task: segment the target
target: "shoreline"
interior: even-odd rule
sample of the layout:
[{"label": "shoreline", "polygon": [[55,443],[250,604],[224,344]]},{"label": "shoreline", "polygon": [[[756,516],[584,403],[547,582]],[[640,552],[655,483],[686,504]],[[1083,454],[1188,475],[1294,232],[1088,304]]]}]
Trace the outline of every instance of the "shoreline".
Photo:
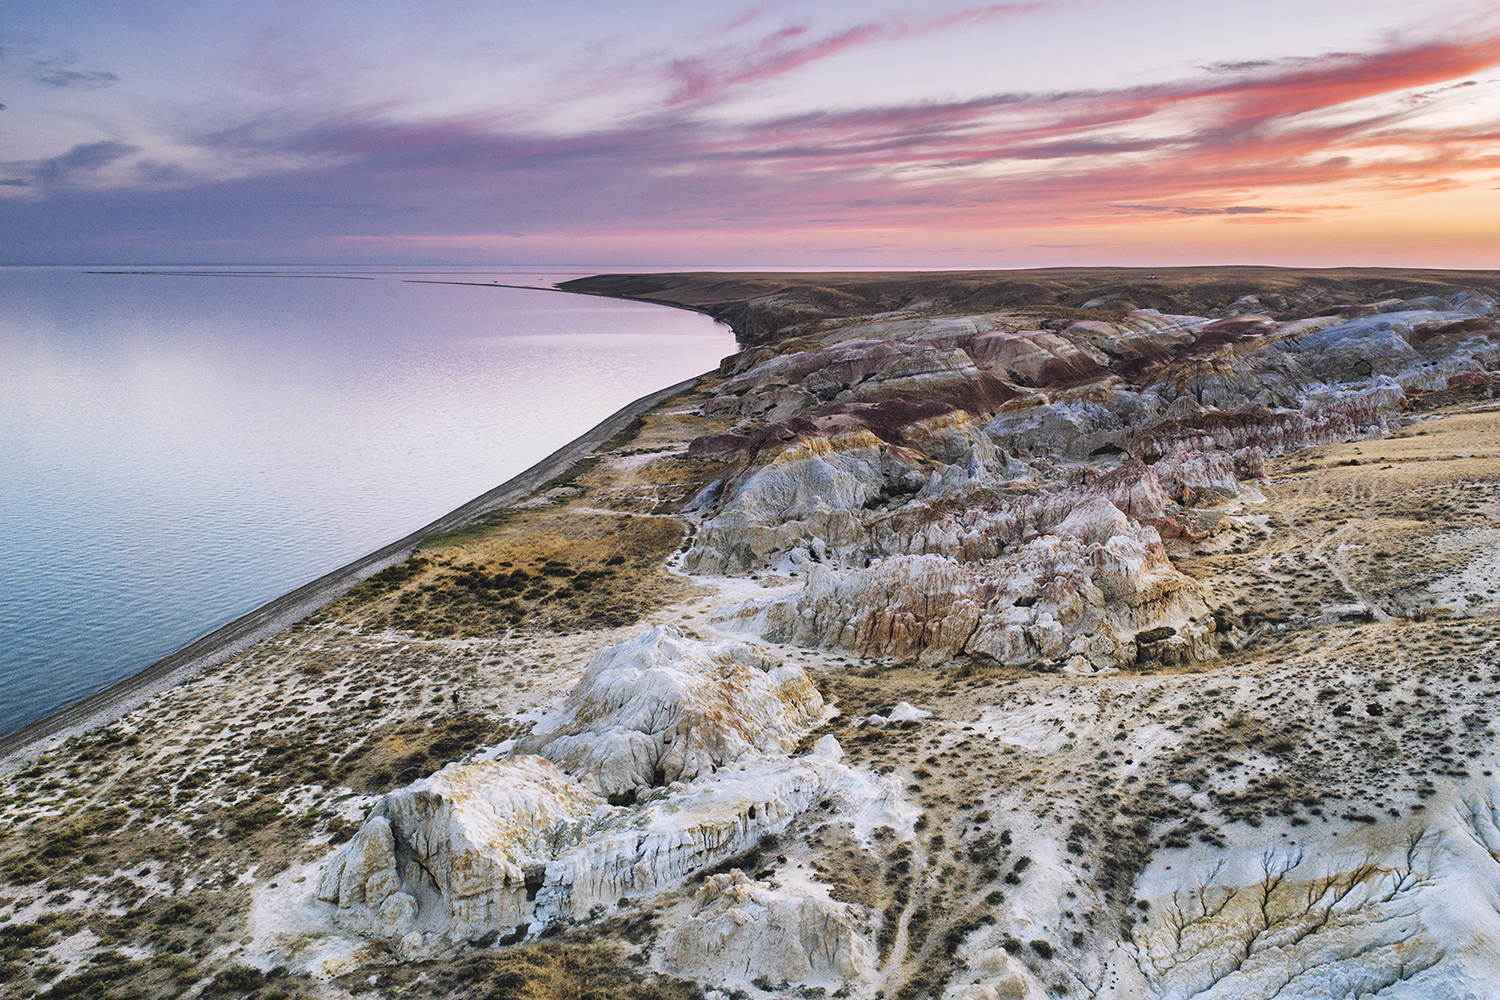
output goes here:
[{"label": "shoreline", "polygon": [[700,374],[636,399],[519,474],[405,536],[274,599],[191,642],[141,670],[94,693],[62,707],[0,739],[0,775],[8,774],[65,740],[111,722],[198,673],[279,632],[335,600],[374,573],[408,558],[425,539],[461,528],[475,518],[524,498],[542,485],[572,468],[650,409],[695,386],[704,375]]}]

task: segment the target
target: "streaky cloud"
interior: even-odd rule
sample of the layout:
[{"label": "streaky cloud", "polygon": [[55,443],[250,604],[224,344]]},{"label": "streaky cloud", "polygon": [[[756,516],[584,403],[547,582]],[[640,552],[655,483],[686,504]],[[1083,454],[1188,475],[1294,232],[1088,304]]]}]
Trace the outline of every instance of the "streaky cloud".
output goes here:
[{"label": "streaky cloud", "polygon": [[61,69],[40,71],[36,77],[37,81],[51,88],[77,87],[85,89],[97,89],[110,86],[120,80],[117,74],[105,71],[79,71]]},{"label": "streaky cloud", "polygon": [[[99,171],[138,150],[122,138],[76,145],[58,157],[4,167],[36,182],[36,193],[12,193],[3,211],[66,215],[72,231],[89,226],[83,206],[131,231],[253,232],[259,240],[468,240],[524,232],[528,239],[614,235],[649,242],[658,234],[715,233],[773,234],[867,230],[961,233],[1031,227],[1282,224],[1358,211],[1348,205],[1486,183],[1500,168],[1500,124],[1491,113],[1461,117],[1431,112],[1471,102],[1500,59],[1500,31],[1460,23],[1364,51],[1242,62],[1222,72],[1187,67],[1173,79],[1147,85],[999,92],[946,100],[915,100],[744,117],[739,91],[857,47],[875,45],[908,30],[953,30],[964,19],[1013,17],[1032,7],[995,4],[928,19],[890,15],[824,33],[798,23],[772,26],[763,12],[710,36],[711,52],[655,64],[654,102],[601,124],[569,125],[495,111],[421,115],[392,101],[360,107],[312,100],[223,120],[192,134],[176,129],[171,150],[150,150],[133,171]],[[208,166],[234,163],[217,181]]]},{"label": "streaky cloud", "polygon": [[524,217],[527,227],[568,229],[581,224],[713,227],[728,217],[743,227],[819,219],[821,225],[888,224],[1017,225],[1061,218],[1079,223],[1114,215],[1121,205],[1154,206],[1161,216],[1273,214],[1244,202],[1243,192],[1293,187],[1401,185],[1412,190],[1450,185],[1454,173],[1494,162],[1494,129],[1437,127],[1416,122],[1413,110],[1389,101],[1369,109],[1359,103],[1446,83],[1500,62],[1500,35],[1283,61],[1244,74],[1111,90],[1000,93],[967,100],[805,113],[732,125],[715,122],[703,104],[687,110],[668,100],[657,110],[609,128],[551,135],[498,127],[481,117],[392,123],[381,116],[316,124],[301,131],[248,124],[207,138],[209,145],[288,151],[340,161],[326,174],[381,202],[387,184],[449,192],[507,206],[503,218]]},{"label": "streaky cloud", "polygon": [[1166,214],[1189,216],[1220,215],[1241,215],[1275,213],[1285,211],[1281,208],[1258,206],[1238,205],[1223,207],[1155,205],[1143,204],[1118,204],[1110,207],[1134,212]]},{"label": "streaky cloud", "polygon": [[76,145],[60,156],[41,161],[35,168],[35,175],[38,179],[52,183],[63,181],[73,174],[96,170],[138,151],[139,147],[110,140],[92,143]]},{"label": "streaky cloud", "polygon": [[[703,103],[741,85],[772,79],[815,62],[864,45],[952,30],[997,19],[1020,16],[1052,6],[1044,3],[1009,3],[984,5],[930,18],[913,18],[897,15],[853,26],[821,37],[811,37],[811,30],[806,24],[792,23],[776,29],[750,45],[729,46],[694,56],[671,59],[666,65],[666,74],[673,87],[666,104]],[[736,28],[757,19],[760,9],[734,22]]]}]

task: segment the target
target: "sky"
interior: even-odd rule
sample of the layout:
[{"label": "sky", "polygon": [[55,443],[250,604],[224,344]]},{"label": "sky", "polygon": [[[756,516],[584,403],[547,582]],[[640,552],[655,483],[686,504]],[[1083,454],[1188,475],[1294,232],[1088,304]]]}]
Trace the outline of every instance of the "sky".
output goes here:
[{"label": "sky", "polygon": [[648,266],[999,267],[1228,264],[1500,268],[1500,0],[1045,0],[1001,4],[825,2],[360,0],[140,0],[72,3],[0,1],[0,263],[610,264]]}]

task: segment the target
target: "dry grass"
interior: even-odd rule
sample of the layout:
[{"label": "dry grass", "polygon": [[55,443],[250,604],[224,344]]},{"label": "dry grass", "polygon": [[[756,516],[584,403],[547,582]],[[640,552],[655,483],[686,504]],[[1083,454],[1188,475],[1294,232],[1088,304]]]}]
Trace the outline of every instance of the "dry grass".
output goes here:
[{"label": "dry grass", "polygon": [[1316,621],[1322,607],[1363,601],[1377,618],[1429,615],[1438,601],[1427,585],[1462,566],[1475,552],[1461,543],[1461,533],[1493,524],[1500,507],[1500,419],[1492,409],[1478,412],[1441,413],[1386,438],[1318,447],[1271,461],[1268,479],[1258,484],[1267,502],[1239,505],[1235,514],[1264,521],[1263,531],[1249,522],[1225,532],[1206,546],[1177,546],[1173,554],[1179,567],[1206,585],[1213,605],[1230,608],[1246,628],[1297,627]]},{"label": "dry grass", "polygon": [[[643,953],[586,941],[561,939],[519,945],[501,952],[388,969],[377,977],[380,993],[408,998],[449,997],[459,1000],[701,1000],[703,992],[698,985],[651,973],[643,967]],[[353,992],[364,992],[370,988],[368,973],[362,971],[342,978],[341,985]],[[649,927],[639,923],[625,927],[623,937],[649,937]]]},{"label": "dry grass", "polygon": [[371,579],[324,612],[319,618],[354,624],[370,632],[389,628],[429,638],[498,636],[520,626],[561,631],[628,626],[660,605],[682,600],[694,592],[691,586],[665,573],[660,565],[681,543],[686,526],[673,519],[564,508],[517,512],[501,524],[432,543],[406,563]]},{"label": "dry grass", "polygon": [[496,744],[516,734],[514,728],[486,714],[463,712],[429,722],[395,722],[376,728],[365,742],[343,756],[337,777],[340,783],[348,787],[374,793],[381,793],[427,776],[452,761],[460,759],[482,746]]}]

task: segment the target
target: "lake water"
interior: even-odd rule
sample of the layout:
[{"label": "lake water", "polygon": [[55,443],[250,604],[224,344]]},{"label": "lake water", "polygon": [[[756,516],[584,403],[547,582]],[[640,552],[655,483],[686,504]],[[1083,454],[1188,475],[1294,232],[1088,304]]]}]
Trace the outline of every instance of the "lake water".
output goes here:
[{"label": "lake water", "polygon": [[125,677],[272,598],[404,535],[517,474],[636,397],[710,369],[736,348],[728,330],[703,316],[662,307],[536,290],[426,283],[444,281],[543,285],[593,271],[389,269],[217,268],[213,273],[92,273],[76,268],[0,268],[0,735]]}]

